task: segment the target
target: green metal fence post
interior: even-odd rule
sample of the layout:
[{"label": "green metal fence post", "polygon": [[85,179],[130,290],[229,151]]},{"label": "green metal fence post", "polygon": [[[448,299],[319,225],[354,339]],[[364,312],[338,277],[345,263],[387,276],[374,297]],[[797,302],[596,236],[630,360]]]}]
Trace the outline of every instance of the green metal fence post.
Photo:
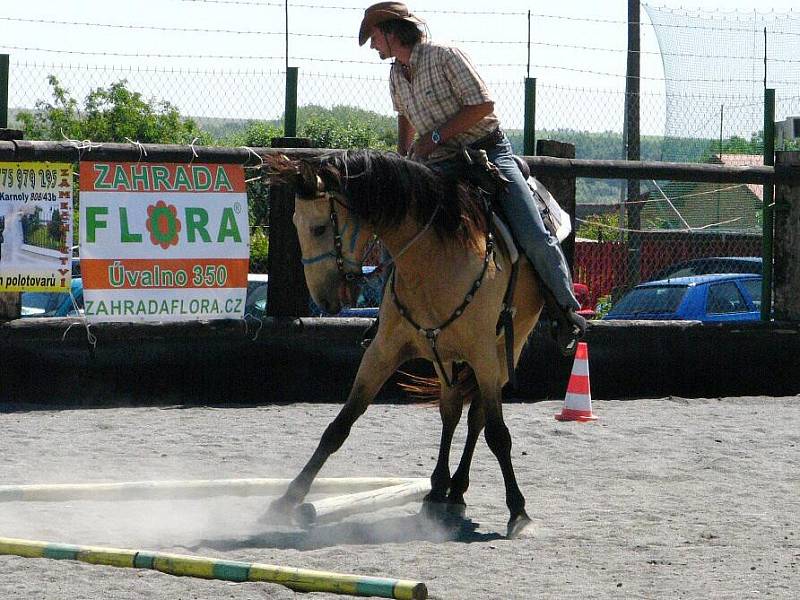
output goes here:
[{"label": "green metal fence post", "polygon": [[536,78],[526,77],[524,89],[524,126],[523,149],[523,154],[527,156],[531,156],[535,155],[536,142],[535,137],[536,105]]},{"label": "green metal fence post", "polygon": [[298,81],[298,67],[287,67],[286,78],[285,112],[284,123],[284,137],[296,137],[297,133],[297,103]]},{"label": "green metal fence post", "polygon": [[9,107],[8,102],[9,80],[9,54],[0,54],[0,128],[8,128]]},{"label": "green metal fence post", "polygon": [[[773,248],[774,236],[774,185],[763,185],[762,224],[763,229],[762,238],[762,262],[763,268],[761,315],[761,321],[769,321],[772,313]],[[775,89],[766,88],[764,98],[764,140],[763,159],[765,165],[774,166],[775,146]]]}]

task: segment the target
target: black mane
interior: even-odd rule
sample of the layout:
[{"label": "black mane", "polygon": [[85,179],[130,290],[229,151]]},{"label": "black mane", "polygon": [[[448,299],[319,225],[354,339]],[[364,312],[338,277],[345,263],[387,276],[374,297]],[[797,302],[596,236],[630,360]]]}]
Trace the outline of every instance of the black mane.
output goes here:
[{"label": "black mane", "polygon": [[432,224],[434,231],[441,237],[455,237],[465,242],[473,241],[476,234],[484,229],[485,218],[481,200],[473,188],[453,179],[440,177],[425,165],[406,159],[395,153],[368,150],[338,152],[321,157],[317,172],[322,180],[326,191],[338,191],[345,197],[349,209],[379,232],[399,225],[409,215],[422,225],[429,221],[437,206],[441,206]]}]

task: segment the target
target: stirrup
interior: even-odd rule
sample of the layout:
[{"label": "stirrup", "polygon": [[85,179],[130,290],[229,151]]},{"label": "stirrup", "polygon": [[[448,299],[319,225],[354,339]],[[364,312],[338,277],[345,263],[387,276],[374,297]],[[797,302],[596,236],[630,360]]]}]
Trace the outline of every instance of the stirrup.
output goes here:
[{"label": "stirrup", "polygon": [[573,311],[561,313],[553,324],[552,335],[560,351],[565,357],[573,356],[577,350],[578,342],[583,338],[586,328],[586,322],[584,318]]},{"label": "stirrup", "polygon": [[360,344],[360,347],[364,349],[368,348],[377,333],[378,328],[379,324],[379,319],[375,318],[368,328],[364,330]]}]

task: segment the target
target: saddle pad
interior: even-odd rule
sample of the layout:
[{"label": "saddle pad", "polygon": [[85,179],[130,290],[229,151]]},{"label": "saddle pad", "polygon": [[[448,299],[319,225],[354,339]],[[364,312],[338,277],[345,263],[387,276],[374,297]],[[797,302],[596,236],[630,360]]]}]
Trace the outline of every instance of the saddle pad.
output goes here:
[{"label": "saddle pad", "polygon": [[519,254],[516,245],[508,227],[500,217],[495,213],[492,214],[493,222],[497,232],[503,240],[504,243],[509,252],[509,257],[512,265],[519,260]]}]

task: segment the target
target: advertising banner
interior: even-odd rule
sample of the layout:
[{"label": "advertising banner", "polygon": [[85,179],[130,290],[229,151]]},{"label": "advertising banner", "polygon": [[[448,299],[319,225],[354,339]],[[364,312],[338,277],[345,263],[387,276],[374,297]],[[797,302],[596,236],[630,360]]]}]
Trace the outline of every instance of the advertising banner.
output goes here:
[{"label": "advertising banner", "polygon": [[65,292],[70,290],[72,227],[72,169],[69,163],[21,162],[17,163],[0,163],[0,292],[30,291],[51,292]]},{"label": "advertising banner", "polygon": [[90,321],[177,321],[239,318],[243,317],[249,261],[249,234],[247,197],[242,165],[82,162],[80,173],[80,246],[86,318]]}]

